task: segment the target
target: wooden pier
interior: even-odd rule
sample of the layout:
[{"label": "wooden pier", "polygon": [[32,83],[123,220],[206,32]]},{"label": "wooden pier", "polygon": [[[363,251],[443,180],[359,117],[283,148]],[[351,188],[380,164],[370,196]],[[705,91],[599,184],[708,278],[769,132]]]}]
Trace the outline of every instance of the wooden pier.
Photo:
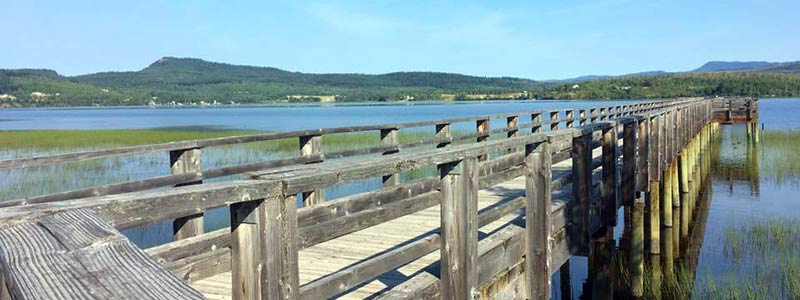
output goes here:
[{"label": "wooden pier", "polygon": [[[320,129],[190,141],[0,161],[0,171],[156,152],[170,153],[170,175],[0,202],[0,299],[551,299],[551,276],[561,269],[562,287],[569,294],[568,259],[573,256],[589,256],[590,286],[583,291],[594,299],[643,296],[645,276],[661,276],[644,272],[646,263],[670,277],[675,259],[699,249],[690,232],[701,230],[695,223],[710,164],[707,155],[711,139],[718,130],[719,100],[690,98],[606,107],[540,111],[408,123]],[[204,148],[288,138],[298,139],[298,156],[202,170],[201,158]],[[174,242],[141,250],[118,231],[164,220],[173,220]],[[378,146],[323,152],[323,135],[374,132],[381,137]],[[326,200],[326,188],[378,178],[383,188]],[[204,233],[204,211],[229,206],[231,227]],[[625,290],[615,290],[614,273],[618,267],[612,257],[621,250],[631,279]],[[401,131],[429,127],[436,133],[430,138],[401,143]],[[452,136],[451,126],[462,122],[474,125],[475,133]],[[613,235],[615,225],[625,228],[619,242]]]}]

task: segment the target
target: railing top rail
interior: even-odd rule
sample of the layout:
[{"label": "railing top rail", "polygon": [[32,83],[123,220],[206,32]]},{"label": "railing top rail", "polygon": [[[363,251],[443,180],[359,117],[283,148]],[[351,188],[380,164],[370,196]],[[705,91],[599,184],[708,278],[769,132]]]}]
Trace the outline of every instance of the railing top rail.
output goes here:
[{"label": "railing top rail", "polygon": [[[579,108],[565,108],[554,110],[538,110],[453,118],[391,124],[369,125],[313,129],[237,136],[192,140],[109,149],[88,151],[4,160],[0,160],[0,171],[58,164],[69,162],[119,156],[134,155],[158,152],[181,150],[236,144],[291,138],[329,134],[346,133],[417,127],[466,122],[489,119],[498,119],[515,116],[538,114],[544,114],[550,112],[562,112]],[[667,106],[687,101],[685,98],[668,100],[648,102]],[[546,125],[551,123],[550,119],[543,118],[541,124]],[[572,119],[580,119],[589,118],[590,116],[575,117]],[[636,108],[630,107],[626,111],[634,110]]]},{"label": "railing top rail", "polygon": [[663,114],[672,109],[690,106],[692,102],[680,105],[668,107],[638,115],[632,115],[608,121],[603,121],[572,128],[565,128],[555,131],[541,132],[498,140],[404,153],[399,153],[390,156],[372,157],[357,161],[332,161],[309,165],[306,169],[292,170],[285,172],[276,169],[271,176],[258,177],[262,180],[238,180],[179,187],[166,190],[151,190],[54,202],[7,207],[0,210],[0,229],[61,211],[82,208],[90,208],[118,228],[124,229],[190,213],[230,204],[264,198],[281,198],[307,190],[312,186],[324,186],[406,171],[426,166],[451,162],[493,151],[549,141],[566,139],[605,129],[618,124],[624,124]]}]

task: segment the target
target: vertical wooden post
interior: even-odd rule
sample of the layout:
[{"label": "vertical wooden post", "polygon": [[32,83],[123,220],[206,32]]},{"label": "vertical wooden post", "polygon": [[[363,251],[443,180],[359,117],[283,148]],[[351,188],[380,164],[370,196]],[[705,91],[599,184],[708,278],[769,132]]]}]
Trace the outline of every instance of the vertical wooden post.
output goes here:
[{"label": "vertical wooden post", "polygon": [[608,112],[606,107],[601,107],[600,110],[600,120],[603,121],[607,120],[608,118]]},{"label": "vertical wooden post", "polygon": [[551,111],[550,114],[550,131],[555,131],[559,129],[559,111]]},{"label": "vertical wooden post", "polygon": [[260,271],[262,262],[260,248],[259,222],[258,207],[263,204],[263,200],[250,201],[238,203],[230,205],[231,229],[231,259],[232,281],[232,298],[236,300],[255,300],[260,299],[261,287]]},{"label": "vertical wooden post", "polygon": [[569,128],[573,128],[574,126],[574,118],[575,118],[573,109],[570,109],[565,111],[566,123],[566,127]]},{"label": "vertical wooden post", "polygon": [[649,118],[646,117],[641,120],[639,119],[637,157],[638,155],[637,164],[636,190],[640,192],[648,191],[649,183],[649,176],[648,171],[649,167],[648,163],[649,153],[649,134],[650,122]]},{"label": "vertical wooden post", "polygon": [[623,237],[621,240],[621,248],[628,250],[630,247],[632,206],[634,202],[636,191],[636,177],[637,159],[636,148],[638,143],[637,140],[638,124],[635,119],[630,122],[623,125],[623,159],[621,181],[621,198],[624,214],[624,222]]},{"label": "vertical wooden post", "polygon": [[603,223],[607,226],[617,226],[617,209],[620,205],[619,192],[617,163],[618,165],[617,146],[618,139],[617,136],[617,126],[615,121],[609,121],[613,124],[602,130],[602,174],[601,197],[601,212]]},{"label": "vertical wooden post", "polygon": [[258,208],[259,220],[260,246],[262,260],[261,277],[261,299],[299,299],[298,246],[297,202],[294,194],[282,198],[267,199]]},{"label": "vertical wooden post", "polygon": [[662,216],[661,223],[666,227],[672,227],[672,209],[673,205],[672,203],[673,195],[672,197],[673,188],[672,186],[674,181],[672,176],[673,172],[674,165],[670,163],[664,171],[663,199],[661,199],[662,209],[661,207]]},{"label": "vertical wooden post", "polygon": [[630,257],[631,291],[631,295],[634,297],[642,297],[644,292],[644,210],[641,193],[634,202],[633,206],[632,221],[632,233]]},{"label": "vertical wooden post", "polygon": [[531,114],[531,124],[532,122],[531,132],[534,133],[542,132],[542,126],[541,122],[542,122],[541,116],[541,112],[536,112]]},{"label": "vertical wooden post", "polygon": [[[180,174],[200,172],[202,168],[201,157],[201,151],[198,147],[191,149],[187,149],[170,151],[170,156],[171,174],[176,175]],[[177,218],[173,221],[173,239],[178,240],[202,234],[204,231],[204,220],[203,213],[199,213],[188,216]],[[203,181],[198,181],[177,185],[179,186],[198,184]]]},{"label": "vertical wooden post", "polygon": [[[518,117],[516,116],[511,116],[507,117],[507,130],[508,128],[507,136],[508,138],[512,138],[517,136],[518,134],[518,128],[517,130],[518,122]],[[516,151],[516,149],[514,148],[509,148],[507,152],[512,153]]]},{"label": "vertical wooden post", "polygon": [[460,161],[439,165],[439,170],[441,181],[441,265],[440,269],[441,287],[441,299],[472,299],[479,293],[477,260],[478,226],[477,214],[478,176],[479,170],[477,158],[470,157]]},{"label": "vertical wooden post", "polygon": [[590,119],[591,123],[595,123],[597,119],[597,108],[595,107],[591,107],[589,111]]},{"label": "vertical wooden post", "polygon": [[[451,137],[450,123],[439,123],[441,124],[436,124],[435,131],[435,135],[437,139],[445,140],[449,140]],[[440,142],[435,146],[438,148],[442,148],[447,146],[451,143],[448,141],[444,142]]]},{"label": "vertical wooden post", "polygon": [[681,156],[678,156],[672,170],[672,177],[673,181],[672,190],[672,219],[673,219],[671,232],[672,236],[673,256],[679,256],[680,236],[680,230],[681,226],[680,213],[681,202],[680,197],[680,183],[679,172]]},{"label": "vertical wooden post", "polygon": [[586,132],[579,136],[573,138],[571,154],[572,160],[572,174],[573,178],[572,185],[573,201],[570,202],[572,215],[571,230],[570,252],[574,255],[588,256],[589,250],[589,244],[591,240],[590,224],[595,215],[592,209],[591,202],[592,177],[591,132]]},{"label": "vertical wooden post", "polygon": [[525,169],[526,187],[525,185],[526,205],[526,262],[525,271],[526,271],[528,298],[534,300],[538,299],[545,300],[550,300],[550,281],[551,267],[549,263],[551,248],[550,237],[551,195],[552,161],[549,141],[540,145],[538,151],[534,151],[537,145],[526,145]]},{"label": "vertical wooden post", "polygon": [[[396,147],[400,144],[399,137],[399,132],[398,128],[389,128],[380,130],[381,140],[381,146],[392,146]],[[395,174],[386,175],[382,178],[384,187],[394,186],[400,183],[400,174],[395,173]],[[395,148],[395,149],[384,151],[382,155],[389,155],[394,154],[399,152],[399,149]]]},{"label": "vertical wooden post", "polygon": [[[322,135],[311,135],[309,136],[303,136],[299,137],[300,148],[300,152],[301,156],[317,155],[321,153],[322,141]],[[303,192],[301,196],[305,207],[321,203],[325,201],[324,189],[318,189],[318,190]]]},{"label": "vertical wooden post", "polygon": [[[476,122],[476,131],[480,136],[476,138],[476,142],[480,143],[485,142],[489,140],[489,119],[478,119]],[[488,154],[483,154],[477,157],[480,161],[484,161],[488,159]]]},{"label": "vertical wooden post", "polygon": [[663,155],[662,136],[662,127],[663,123],[658,116],[651,118],[650,147],[648,166],[649,186],[648,190],[646,207],[648,215],[649,227],[649,254],[660,254],[660,178],[661,172],[660,168]]},{"label": "vertical wooden post", "polygon": [[586,125],[587,122],[586,109],[581,109],[579,110],[580,126]]},{"label": "vertical wooden post", "polygon": [[[680,201],[681,206],[680,211],[680,227],[679,234],[681,243],[688,236],[689,210],[691,199],[689,183],[689,164],[690,157],[688,149],[683,149],[679,159]],[[692,141],[688,144],[691,145]]]}]

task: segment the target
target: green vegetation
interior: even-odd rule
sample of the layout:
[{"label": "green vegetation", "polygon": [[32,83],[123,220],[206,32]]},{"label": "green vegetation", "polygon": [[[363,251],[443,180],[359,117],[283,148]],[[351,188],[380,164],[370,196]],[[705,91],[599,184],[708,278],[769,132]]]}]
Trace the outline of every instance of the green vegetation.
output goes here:
[{"label": "green vegetation", "polygon": [[540,93],[540,98],[563,99],[633,99],[656,98],[686,97],[701,96],[705,97],[718,96],[744,96],[767,97],[779,96],[794,97],[800,96],[800,73],[719,72],[717,73],[685,73],[651,76],[632,76],[608,78],[574,84],[564,84],[550,88]]},{"label": "green vegetation", "polygon": [[772,180],[779,184],[786,184],[797,187],[800,186],[800,150],[800,132],[791,130],[773,131],[768,130],[762,133],[758,152],[754,155],[758,155],[760,159],[760,175],[762,179]]},{"label": "green vegetation", "polygon": [[0,131],[0,148],[8,150],[15,149],[28,149],[53,151],[60,150],[92,149],[163,143],[185,140],[211,138],[239,135],[252,134],[256,131],[231,131],[215,130],[207,131],[184,129],[167,130],[151,129],[127,129],[125,130],[32,130],[10,131]]},{"label": "green vegetation", "polygon": [[[702,73],[678,73],[646,72],[617,77],[594,76],[588,81],[579,78],[558,82],[539,82],[527,79],[504,77],[482,77],[432,72],[401,72],[378,75],[356,74],[312,74],[286,71],[274,68],[243,66],[209,62],[197,59],[165,57],[142,70],[134,72],[109,72],[70,77],[61,76],[54,71],[30,69],[0,70],[0,107],[93,106],[134,105],[190,105],[242,103],[305,102],[334,101],[391,101],[417,99],[435,100],[518,99],[526,98],[547,99],[620,99],[663,98],[689,96],[800,96],[800,63],[786,63],[735,71]],[[737,66],[722,65],[706,70],[728,70]]]},{"label": "green vegetation", "polygon": [[283,101],[295,95],[306,95],[297,99],[312,101],[329,96],[335,96],[336,101],[376,101],[413,99],[439,99],[442,94],[457,94],[486,93],[491,94],[514,93],[541,88],[544,84],[530,80],[515,78],[493,78],[431,72],[402,72],[379,75],[353,74],[309,74],[262,67],[238,66],[186,58],[169,58],[164,58],[138,72],[110,72],[71,77],[63,77],[50,70],[0,70],[0,95],[5,94],[16,99],[1,99],[6,106],[56,106],[129,105],[169,104],[173,101],[184,104],[216,101],[220,103],[263,103]]},{"label": "green vegetation", "polygon": [[709,288],[697,289],[702,299],[800,299],[800,224],[797,220],[777,219],[752,221],[738,227],[730,226],[724,230],[724,257],[729,260],[732,267],[724,276],[719,276],[715,279],[710,277],[704,280],[703,285]]}]

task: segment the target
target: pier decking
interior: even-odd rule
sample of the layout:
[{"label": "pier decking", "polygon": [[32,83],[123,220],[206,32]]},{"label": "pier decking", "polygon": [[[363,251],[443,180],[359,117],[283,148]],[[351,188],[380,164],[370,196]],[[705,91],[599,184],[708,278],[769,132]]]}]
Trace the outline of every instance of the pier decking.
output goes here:
[{"label": "pier decking", "polygon": [[[572,256],[589,256],[589,272],[598,276],[589,287],[594,299],[611,299],[618,295],[642,297],[646,258],[655,256],[667,266],[693,246],[690,236],[692,225],[709,166],[704,154],[719,122],[755,119],[758,100],[750,99],[735,102],[747,106],[745,118],[715,110],[723,99],[681,99],[606,107],[530,112],[396,124],[321,129],[182,142],[0,161],[0,171],[163,151],[170,153],[170,175],[47,195],[0,202],[0,299],[37,299],[36,287],[51,287],[40,292],[59,299],[93,299],[122,298],[135,294],[137,299],[311,299],[550,299],[551,276]],[[298,139],[299,156],[203,170],[200,163],[202,148],[288,138]],[[11,244],[13,234],[31,226],[55,226],[51,220],[78,213],[93,221],[88,229],[52,231],[55,241],[77,260],[51,260],[55,252],[39,252],[34,244]],[[119,253],[106,245],[131,244],[116,231],[144,225],[166,219],[174,219],[174,242],[143,250],[133,247]],[[322,135],[372,131],[380,134],[380,146],[323,152]],[[333,200],[325,198],[325,188],[378,178],[383,187]],[[219,207],[230,207],[231,227],[203,233],[204,211]],[[616,264],[611,257],[616,250],[624,251],[631,281],[625,292],[615,291],[611,273]],[[400,130],[423,127],[435,129],[435,137],[400,143]],[[20,268],[31,268],[30,257],[46,262],[42,277],[28,276]],[[457,123],[474,123],[475,134],[452,136],[450,126]],[[109,252],[111,258],[86,265],[98,248]],[[613,227],[624,226],[621,241],[614,241]],[[234,175],[242,177],[208,183],[203,180]],[[164,286],[153,287],[156,277]],[[489,127],[499,120],[503,126]]]}]

